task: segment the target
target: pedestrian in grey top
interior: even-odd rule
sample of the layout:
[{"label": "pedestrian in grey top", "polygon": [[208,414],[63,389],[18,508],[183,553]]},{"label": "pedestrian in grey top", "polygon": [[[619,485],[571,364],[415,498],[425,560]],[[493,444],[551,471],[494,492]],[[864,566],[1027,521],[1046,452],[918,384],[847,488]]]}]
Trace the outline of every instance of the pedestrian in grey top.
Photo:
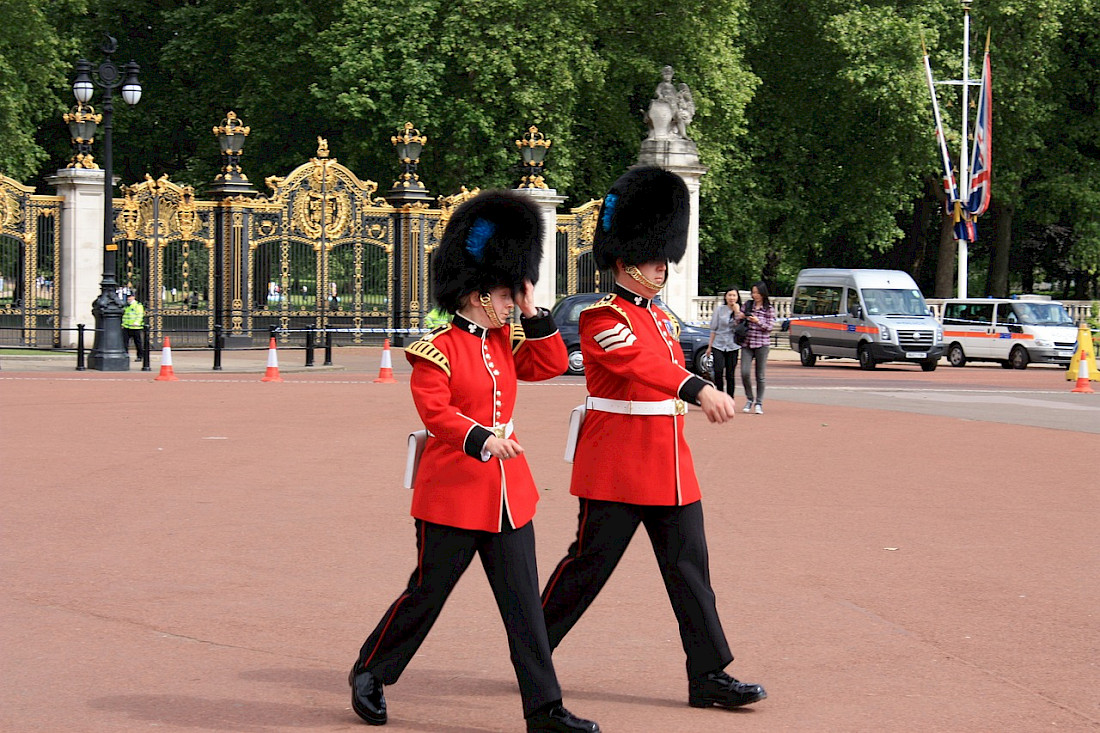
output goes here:
[{"label": "pedestrian in grey top", "polygon": [[716,388],[720,391],[725,390],[731,398],[735,396],[736,381],[735,376],[740,348],[734,339],[733,329],[736,324],[735,320],[741,313],[741,300],[739,291],[732,287],[722,294],[720,303],[715,307],[712,317],[710,327],[711,332],[707,352],[713,359],[712,371]]}]

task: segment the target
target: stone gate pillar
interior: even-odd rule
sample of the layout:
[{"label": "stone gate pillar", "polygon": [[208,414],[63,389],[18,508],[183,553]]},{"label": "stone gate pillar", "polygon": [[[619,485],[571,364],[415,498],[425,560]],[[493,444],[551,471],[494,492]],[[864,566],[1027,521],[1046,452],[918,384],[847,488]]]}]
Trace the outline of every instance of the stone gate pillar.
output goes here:
[{"label": "stone gate pillar", "polygon": [[60,274],[60,308],[61,346],[67,348],[75,347],[77,340],[76,326],[81,323],[87,326],[86,348],[91,349],[94,335],[95,322],[92,312],[92,304],[100,294],[103,269],[104,193],[104,171],[100,169],[64,168],[46,179],[64,200],[61,211]]},{"label": "stone gate pillar", "polygon": [[[685,182],[689,190],[691,207],[686,254],[679,263],[670,263],[669,277],[660,297],[682,319],[689,321],[699,318],[695,311],[695,299],[698,295],[699,253],[699,207],[701,178],[709,169],[699,164],[694,142],[684,140],[652,141],[647,140],[643,142],[637,165],[656,165],[679,175]],[[683,149],[690,144],[691,151]]]},{"label": "stone gate pillar", "polygon": [[557,208],[565,201],[566,197],[558,194],[555,188],[517,188],[518,192],[530,196],[538,204],[542,217],[544,230],[543,245],[543,255],[540,265],[538,282],[535,286],[535,305],[552,309],[555,302],[557,290],[556,284],[557,270]]},{"label": "stone gate pillar", "polygon": [[699,191],[701,178],[708,169],[700,164],[697,145],[689,138],[687,128],[694,116],[695,106],[690,88],[685,83],[673,84],[674,70],[670,65],[661,69],[662,81],[658,83],[649,107],[643,116],[649,132],[647,138],[642,142],[637,165],[655,165],[677,174],[687,183],[691,205],[687,250],[680,263],[670,265],[669,277],[661,296],[665,303],[684,320],[696,320],[694,300],[698,294],[699,243]]}]

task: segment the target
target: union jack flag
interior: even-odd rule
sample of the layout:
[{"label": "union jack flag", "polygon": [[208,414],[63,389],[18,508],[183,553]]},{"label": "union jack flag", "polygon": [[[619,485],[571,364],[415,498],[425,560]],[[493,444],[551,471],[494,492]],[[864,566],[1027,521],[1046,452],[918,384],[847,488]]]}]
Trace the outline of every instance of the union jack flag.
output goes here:
[{"label": "union jack flag", "polygon": [[992,121],[991,67],[987,47],[984,59],[978,106],[978,114],[976,119],[973,151],[970,168],[970,180],[967,196],[967,208],[972,216],[976,218],[985,212],[989,206],[991,193],[990,189]]}]

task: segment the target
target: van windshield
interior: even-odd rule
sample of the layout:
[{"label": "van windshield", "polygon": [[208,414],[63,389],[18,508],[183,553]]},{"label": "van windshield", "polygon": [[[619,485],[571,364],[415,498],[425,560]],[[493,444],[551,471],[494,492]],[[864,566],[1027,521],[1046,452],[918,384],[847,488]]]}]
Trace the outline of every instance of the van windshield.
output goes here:
[{"label": "van windshield", "polygon": [[1076,326],[1061,303],[1046,303],[1018,302],[1013,305],[1023,324],[1034,325],[1061,326]]},{"label": "van windshield", "polygon": [[911,289],[863,289],[862,294],[868,315],[904,316],[928,316],[928,310],[922,295],[919,290]]}]

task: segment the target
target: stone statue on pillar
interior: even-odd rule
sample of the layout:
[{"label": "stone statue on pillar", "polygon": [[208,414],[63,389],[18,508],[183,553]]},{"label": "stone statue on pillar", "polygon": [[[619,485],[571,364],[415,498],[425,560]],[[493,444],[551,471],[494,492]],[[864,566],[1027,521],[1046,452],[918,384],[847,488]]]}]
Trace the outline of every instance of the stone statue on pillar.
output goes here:
[{"label": "stone statue on pillar", "polygon": [[644,117],[649,132],[646,140],[688,140],[687,127],[694,117],[695,107],[691,91],[686,83],[673,84],[674,70],[670,65],[662,68],[662,81],[658,83],[655,94]]},{"label": "stone statue on pillar", "polygon": [[700,179],[708,169],[700,163],[697,144],[688,137],[688,125],[692,122],[695,112],[695,104],[691,90],[686,83],[673,84],[674,71],[671,66],[664,66],[661,71],[661,80],[656,87],[655,96],[643,116],[648,129],[648,135],[641,143],[637,165],[656,165],[680,175],[688,186],[691,203],[687,252],[681,262],[671,266],[668,281],[660,296],[669,307],[686,320],[697,320],[696,301],[698,290],[699,249],[699,199]]}]

